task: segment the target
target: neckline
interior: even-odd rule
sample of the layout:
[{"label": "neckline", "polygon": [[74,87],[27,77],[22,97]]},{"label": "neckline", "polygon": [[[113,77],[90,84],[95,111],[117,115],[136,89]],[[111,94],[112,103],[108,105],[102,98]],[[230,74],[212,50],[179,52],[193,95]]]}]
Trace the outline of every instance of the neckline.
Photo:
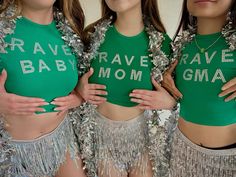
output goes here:
[{"label": "neckline", "polygon": [[145,35],[145,29],[144,29],[139,33],[135,35],[129,36],[127,36],[123,34],[118,31],[114,24],[113,23],[112,27],[115,33],[121,37],[125,39],[133,39],[138,38],[143,36],[144,33]]},{"label": "neckline", "polygon": [[220,32],[215,32],[217,33],[207,34],[196,34],[195,38],[196,36],[196,39],[208,39],[208,40],[210,39],[214,39],[222,35],[222,33]]},{"label": "neckline", "polygon": [[23,15],[21,19],[25,22],[31,25],[38,26],[36,27],[46,28],[52,26],[54,26],[55,22],[53,19],[49,24],[43,24],[37,23],[26,17],[25,18]]}]

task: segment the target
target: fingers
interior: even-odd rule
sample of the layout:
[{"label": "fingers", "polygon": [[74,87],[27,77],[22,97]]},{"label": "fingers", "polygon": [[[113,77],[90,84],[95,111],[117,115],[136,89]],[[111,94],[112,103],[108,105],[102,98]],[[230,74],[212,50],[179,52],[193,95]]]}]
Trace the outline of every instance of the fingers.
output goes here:
[{"label": "fingers", "polygon": [[173,97],[177,100],[182,98],[183,96],[181,92],[174,86],[170,87],[169,86],[165,86],[165,88],[169,91],[167,92],[172,93],[170,94],[174,96]]},{"label": "fingers", "polygon": [[[222,97],[229,95],[228,97],[226,99],[225,97],[225,102],[231,101],[231,100],[235,99],[236,91],[236,78],[234,78],[228,82],[221,88],[222,90],[222,92],[217,96]],[[230,95],[228,94],[232,94]]]},{"label": "fingers", "polygon": [[3,69],[1,74],[0,75],[0,80],[1,82],[0,83],[4,83],[4,85],[7,78],[7,73],[5,69]]},{"label": "fingers", "polygon": [[5,89],[5,84],[7,77],[7,73],[5,69],[4,68],[0,76],[0,91],[1,93],[6,92]]},{"label": "fingers", "polygon": [[146,100],[134,98],[131,98],[132,103],[133,102],[147,106],[151,106],[151,102]]},{"label": "fingers", "polygon": [[73,91],[67,96],[56,98],[50,103],[53,104],[57,106],[54,110],[57,111],[66,111],[66,110],[80,106],[83,101],[82,97],[74,91]]},{"label": "fingers", "polygon": [[236,92],[232,94],[224,100],[226,101],[224,102],[228,102],[236,98]]},{"label": "fingers", "polygon": [[156,90],[162,89],[161,85],[159,84],[158,83],[152,76],[152,80],[151,78],[153,86],[157,89]]},{"label": "fingers", "polygon": [[174,98],[175,96],[175,99],[178,99],[183,97],[182,93],[177,89],[173,79],[170,74],[165,74],[164,76],[164,80],[162,82],[162,87],[164,87],[167,91],[173,95]]},{"label": "fingers", "polygon": [[171,65],[169,69],[166,71],[171,74],[172,74],[176,67],[178,63],[178,60],[175,60]]},{"label": "fingers", "polygon": [[225,90],[219,94],[219,97],[223,97],[227,95],[232,94],[226,98],[225,97],[225,102],[231,101],[231,100],[235,99],[236,91],[236,85],[234,85],[229,88]]},{"label": "fingers", "polygon": [[92,75],[94,72],[93,68],[90,68],[90,70],[82,76],[82,78],[89,79]]},{"label": "fingers", "polygon": [[28,109],[37,108],[43,106],[49,105],[50,104],[46,102],[44,103],[29,103],[31,104],[27,103],[24,103],[16,104],[15,108],[18,109]]},{"label": "fingers", "polygon": [[24,107],[26,108],[18,109],[12,109],[7,112],[7,114],[11,115],[22,116],[27,116],[35,114],[35,112],[44,112],[46,111],[42,108],[30,108]]},{"label": "fingers", "polygon": [[142,90],[134,90],[133,92],[128,95],[131,97],[141,99],[149,101],[152,100],[152,91]]},{"label": "fingers", "polygon": [[139,104],[138,108],[144,109],[148,108],[149,109],[151,107],[154,95],[153,96],[154,91],[144,90],[134,90],[133,92],[128,95],[131,97],[130,101],[134,102]]},{"label": "fingers", "polygon": [[12,101],[22,103],[42,103],[42,104],[46,103],[44,99],[38,98],[27,97],[15,95],[16,94],[9,94],[12,96],[9,98],[11,102]]},{"label": "fingers", "polygon": [[94,90],[98,89],[105,90],[106,88],[106,86],[105,85],[97,84],[88,84],[87,89]]},{"label": "fingers", "polygon": [[226,90],[235,85],[236,85],[236,78],[235,78],[231,80],[224,85],[223,84],[222,91]]},{"label": "fingers", "polygon": [[219,97],[222,97],[227,95],[236,91],[236,85],[234,85],[230,87],[219,94]]}]

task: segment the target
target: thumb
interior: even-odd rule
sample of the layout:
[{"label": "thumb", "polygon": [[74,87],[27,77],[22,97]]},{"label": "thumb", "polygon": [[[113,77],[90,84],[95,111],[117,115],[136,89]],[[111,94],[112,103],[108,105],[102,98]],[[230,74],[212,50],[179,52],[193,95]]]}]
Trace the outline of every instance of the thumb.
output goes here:
[{"label": "thumb", "polygon": [[178,60],[175,60],[171,65],[169,69],[167,71],[171,74],[172,74],[176,67],[178,63]]},{"label": "thumb", "polygon": [[162,89],[161,85],[152,77],[152,82],[153,86],[157,89],[155,90],[158,90]]},{"label": "thumb", "polygon": [[91,77],[94,72],[94,70],[95,69],[91,68],[90,69],[86,74],[85,72],[84,77],[88,79],[90,77]]},{"label": "thumb", "polygon": [[2,71],[2,72],[0,76],[0,91],[5,91],[5,84],[7,77],[7,73],[5,69],[3,70]]}]

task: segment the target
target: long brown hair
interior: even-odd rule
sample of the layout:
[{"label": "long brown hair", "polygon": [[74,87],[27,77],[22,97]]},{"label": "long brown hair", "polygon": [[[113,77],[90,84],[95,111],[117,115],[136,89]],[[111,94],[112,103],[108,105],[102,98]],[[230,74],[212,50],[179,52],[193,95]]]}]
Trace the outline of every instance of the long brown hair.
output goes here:
[{"label": "long brown hair", "polygon": [[[187,0],[185,0],[183,1],[182,12],[182,16],[177,30],[176,33],[175,38],[181,30],[181,29],[184,30],[188,29],[188,26],[191,25],[190,15],[188,10],[187,7]],[[230,10],[231,14],[231,18],[233,23],[233,25],[236,29],[236,0],[233,0],[232,3]],[[192,21],[196,21],[196,17],[193,17]]]},{"label": "long brown hair", "polygon": [[[83,11],[80,4],[79,0],[56,0],[54,4],[54,7],[58,8],[64,15],[70,24],[73,30],[82,38],[83,34],[84,24],[84,19],[85,19]],[[8,7],[12,5],[16,5],[17,9],[15,16],[17,16],[21,14],[22,10],[22,4],[21,0],[0,0],[0,14],[4,12]]]},{"label": "long brown hair", "polygon": [[[143,16],[149,18],[152,24],[156,29],[157,30],[161,32],[166,32],[165,28],[160,18],[158,6],[157,0],[141,0],[141,4]],[[101,12],[102,10],[101,18],[87,27],[85,30],[85,36],[88,40],[88,36],[87,36],[89,32],[93,32],[94,30],[94,26],[95,26],[102,21],[111,17],[113,17],[113,22],[115,22],[117,17],[116,12],[112,11],[108,6],[105,1],[106,0],[101,0]]]}]

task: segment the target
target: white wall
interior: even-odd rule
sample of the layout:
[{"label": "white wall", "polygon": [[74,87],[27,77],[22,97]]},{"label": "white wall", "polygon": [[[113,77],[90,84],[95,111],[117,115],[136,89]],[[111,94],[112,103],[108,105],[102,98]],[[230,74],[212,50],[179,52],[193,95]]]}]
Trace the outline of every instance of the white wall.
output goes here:
[{"label": "white wall", "polygon": [[[179,19],[179,14],[181,10],[182,2],[184,0],[157,0],[159,4],[160,14],[162,18],[162,20],[165,26],[166,26],[167,32],[171,37],[174,35]],[[100,17],[100,0],[80,0],[83,8],[85,12],[86,18],[86,24],[92,23]]]}]

